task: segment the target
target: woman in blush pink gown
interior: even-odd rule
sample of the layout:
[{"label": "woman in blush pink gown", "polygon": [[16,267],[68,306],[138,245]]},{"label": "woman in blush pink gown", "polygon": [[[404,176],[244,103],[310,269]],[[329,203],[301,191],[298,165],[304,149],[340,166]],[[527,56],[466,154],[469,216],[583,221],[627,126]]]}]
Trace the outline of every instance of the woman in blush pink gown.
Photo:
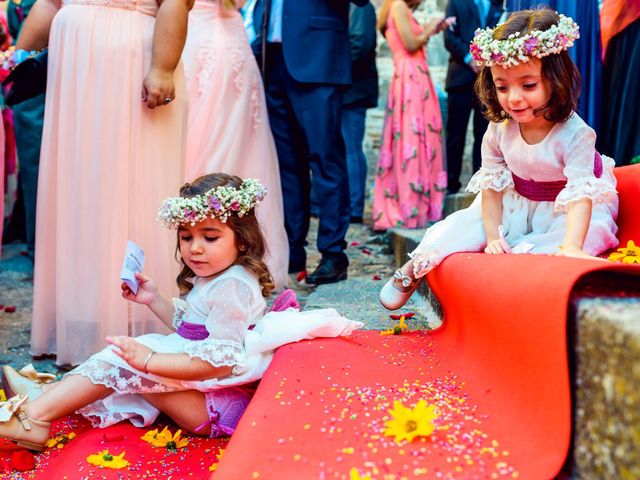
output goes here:
[{"label": "woman in blush pink gown", "polygon": [[266,261],[278,289],[285,287],[288,277],[288,242],[284,225],[283,206],[277,155],[268,119],[261,76],[247,39],[241,16],[233,0],[197,0],[189,16],[189,29],[183,55],[189,101],[189,113],[185,177],[188,182],[206,173],[223,172],[246,178],[258,178],[268,189],[269,193],[264,201],[257,209],[257,215],[266,238],[268,251]]},{"label": "woman in blush pink gown", "polygon": [[374,230],[383,230],[394,227],[419,228],[426,226],[428,222],[440,220],[446,185],[446,173],[443,166],[442,120],[437,96],[428,69],[424,48],[430,36],[446,26],[446,22],[434,23],[424,29],[414,18],[409,7],[418,5],[420,1],[387,0],[382,7],[379,22],[393,55],[394,73],[390,87],[382,138],[382,144],[375,179],[373,210]]},{"label": "woman in blush pink gown", "polygon": [[185,36],[189,5],[188,0],[165,0],[159,8],[155,0],[63,0],[61,5],[55,0],[38,0],[27,19],[17,47],[29,50],[49,46],[49,60],[45,114],[38,187],[33,316],[31,343],[32,355],[57,354],[57,364],[78,364],[106,345],[105,335],[138,335],[151,332],[166,332],[165,328],[146,307],[122,300],[119,278],[127,240],[133,240],[142,247],[146,254],[145,272],[158,279],[163,288],[173,291],[178,264],[173,268],[165,259],[175,251],[175,237],[154,220],[161,200],[176,191],[182,182],[187,111],[186,87],[179,60]]}]

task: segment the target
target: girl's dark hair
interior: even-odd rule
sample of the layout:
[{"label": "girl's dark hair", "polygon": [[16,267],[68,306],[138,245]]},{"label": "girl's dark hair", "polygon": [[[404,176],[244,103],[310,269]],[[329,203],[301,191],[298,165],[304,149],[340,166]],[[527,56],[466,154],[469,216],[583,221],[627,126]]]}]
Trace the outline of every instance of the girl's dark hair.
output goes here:
[{"label": "girl's dark hair", "polygon": [[[545,119],[554,122],[562,122],[567,121],[576,108],[581,87],[581,79],[579,71],[566,50],[541,58],[541,75],[550,92],[550,97],[548,103],[536,110],[535,114],[543,113]],[[518,31],[522,37],[533,30],[544,31],[558,23],[559,17],[557,13],[547,8],[517,11],[510,15],[506,22],[496,28],[493,34],[493,39],[504,40]],[[474,86],[476,94],[481,102],[484,116],[490,121],[499,122],[509,117],[499,104],[495,86],[490,68],[484,67],[478,76]]]},{"label": "girl's dark hair", "polygon": [[[241,217],[232,214],[227,218],[226,225],[234,231],[236,246],[239,254],[234,264],[244,266],[256,276],[262,288],[262,296],[267,298],[274,288],[273,280],[267,266],[263,260],[266,250],[266,244],[255,214],[255,208]],[[244,181],[239,177],[222,173],[203,175],[190,183],[184,184],[180,190],[180,196],[188,198],[204,194],[210,190],[220,186],[228,185],[239,189]],[[194,273],[184,262],[180,254],[180,243],[178,234],[178,241],[176,251],[176,257],[183,268],[176,279],[181,294],[186,294],[194,287],[189,280],[195,277]]]}]

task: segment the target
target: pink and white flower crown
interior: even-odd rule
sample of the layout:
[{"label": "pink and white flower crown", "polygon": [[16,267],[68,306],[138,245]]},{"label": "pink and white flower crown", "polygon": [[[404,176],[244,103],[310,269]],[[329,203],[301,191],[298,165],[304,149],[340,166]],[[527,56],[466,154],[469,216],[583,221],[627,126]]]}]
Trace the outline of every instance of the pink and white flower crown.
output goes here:
[{"label": "pink and white flower crown", "polygon": [[256,179],[245,179],[240,189],[227,185],[212,188],[204,194],[191,197],[176,196],[165,199],[158,213],[158,220],[167,228],[176,229],[185,224],[194,225],[209,218],[217,218],[225,224],[230,215],[243,217],[266,197],[267,189]]},{"label": "pink and white flower crown", "polygon": [[490,67],[497,65],[507,68],[528,62],[532,57],[542,58],[552,54],[556,54],[571,47],[576,39],[580,37],[578,25],[569,17],[559,14],[559,22],[543,31],[535,30],[521,36],[519,32],[509,35],[508,39],[498,40],[493,38],[495,29],[488,28],[476,30],[475,36],[471,43],[470,50],[473,58],[479,65]]}]

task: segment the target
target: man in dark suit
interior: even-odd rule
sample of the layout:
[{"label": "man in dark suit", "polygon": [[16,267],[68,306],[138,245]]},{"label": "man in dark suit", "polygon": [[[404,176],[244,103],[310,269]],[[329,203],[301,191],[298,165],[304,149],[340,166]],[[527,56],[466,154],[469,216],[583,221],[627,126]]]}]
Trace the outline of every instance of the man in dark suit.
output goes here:
[{"label": "man in dark suit", "polygon": [[449,0],[446,10],[446,17],[455,16],[458,20],[453,28],[444,30],[445,46],[451,55],[446,80],[446,90],[448,94],[446,134],[446,143],[448,182],[448,193],[456,193],[460,188],[460,175],[468,121],[472,110],[474,110],[473,127],[474,131],[473,164],[474,173],[481,167],[481,147],[482,139],[489,122],[481,115],[479,103],[473,91],[473,87],[479,68],[471,56],[469,49],[470,43],[477,28],[494,27],[498,22],[503,12],[503,0]]},{"label": "man in dark suit", "polygon": [[[284,203],[285,223],[290,249],[289,273],[296,273],[306,270],[306,254],[305,249],[310,217],[310,169],[319,202],[317,247],[323,256],[317,269],[305,279],[310,284],[330,283],[346,279],[348,263],[345,238],[350,219],[348,179],[340,122],[343,88],[351,83],[351,66],[348,35],[349,0],[257,0],[254,9],[254,26],[257,34],[252,46],[263,71],[269,117],[278,155]],[[369,0],[353,0],[355,4],[364,5]]]}]

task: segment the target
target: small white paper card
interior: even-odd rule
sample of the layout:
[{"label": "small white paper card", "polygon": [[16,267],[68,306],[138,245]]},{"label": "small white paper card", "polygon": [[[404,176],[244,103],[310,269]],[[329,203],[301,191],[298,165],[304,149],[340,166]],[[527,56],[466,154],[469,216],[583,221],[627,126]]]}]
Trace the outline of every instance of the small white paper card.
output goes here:
[{"label": "small white paper card", "polygon": [[535,247],[535,245],[531,243],[524,241],[522,241],[514,247],[512,248],[512,252],[515,254],[522,254],[527,253]]},{"label": "small white paper card", "polygon": [[122,267],[120,278],[131,290],[137,296],[139,285],[135,275],[136,272],[141,272],[144,265],[144,253],[141,247],[132,241],[128,240],[124,259]]}]

